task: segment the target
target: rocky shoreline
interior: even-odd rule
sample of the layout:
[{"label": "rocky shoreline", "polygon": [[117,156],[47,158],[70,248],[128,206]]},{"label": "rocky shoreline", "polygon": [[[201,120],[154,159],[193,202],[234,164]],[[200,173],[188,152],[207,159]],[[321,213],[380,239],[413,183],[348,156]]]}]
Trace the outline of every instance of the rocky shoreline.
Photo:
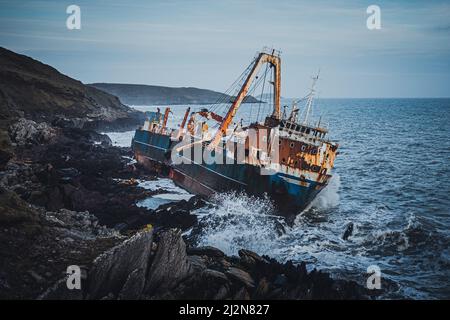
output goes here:
[{"label": "rocky shoreline", "polygon": [[268,257],[262,257],[248,250],[239,250],[239,257],[228,257],[217,248],[209,247],[186,248],[179,229],[170,229],[160,232],[151,230],[139,232],[124,242],[96,258],[81,290],[68,290],[64,278],[39,297],[39,299],[150,299],[235,299],[239,300],[256,299],[359,299],[364,296],[364,290],[354,282],[332,280],[329,275],[315,270],[308,273],[304,263],[296,266],[289,262],[283,265]]},{"label": "rocky shoreline", "polygon": [[[146,171],[129,159],[132,155],[129,149],[113,147],[109,138],[92,130],[52,125],[21,119],[9,128],[8,133],[14,147],[14,155],[0,172],[0,298],[39,299],[362,299],[368,297],[368,292],[355,282],[332,279],[330,275],[316,270],[308,272],[304,263],[296,265],[290,262],[281,264],[269,257],[263,257],[244,249],[239,251],[239,257],[228,257],[216,247],[187,247],[181,233],[196,225],[198,220],[191,210],[204,206],[205,202],[201,197],[195,197],[150,210],[136,205],[137,201],[165,190],[150,191],[138,186],[137,179],[157,179],[156,173]],[[68,290],[66,284],[66,268],[70,265],[79,265],[83,271],[83,290]]]}]

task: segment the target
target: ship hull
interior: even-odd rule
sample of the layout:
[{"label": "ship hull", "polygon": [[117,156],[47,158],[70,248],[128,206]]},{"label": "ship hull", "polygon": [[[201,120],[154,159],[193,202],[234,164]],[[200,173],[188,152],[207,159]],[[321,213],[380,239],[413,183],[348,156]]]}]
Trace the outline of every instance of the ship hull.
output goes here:
[{"label": "ship hull", "polygon": [[[320,185],[311,181],[304,181],[302,186],[298,180],[291,182],[287,181],[297,179],[295,176],[286,176],[278,174],[270,175],[261,175],[258,167],[247,165],[238,165],[234,164],[222,165],[217,165],[212,168],[208,166],[194,163],[175,166],[170,169],[170,177],[178,184],[192,193],[201,194],[208,196],[216,192],[239,191],[245,192],[251,195],[262,196],[268,195],[275,203],[278,209],[288,212],[295,211],[301,211],[311,202],[324,186]],[[244,181],[237,180],[241,177],[245,177]]]},{"label": "ship hull", "polygon": [[295,214],[306,208],[317,195],[325,186],[315,181],[305,180],[295,176],[280,172],[270,175],[261,174],[261,168],[250,164],[209,164],[192,162],[188,163],[174,164],[170,161],[172,143],[169,137],[142,130],[137,130],[132,144],[136,160],[147,168],[165,173],[178,185],[192,193],[211,197],[212,193],[233,191],[245,192],[251,195],[261,196],[268,195],[282,213]]}]

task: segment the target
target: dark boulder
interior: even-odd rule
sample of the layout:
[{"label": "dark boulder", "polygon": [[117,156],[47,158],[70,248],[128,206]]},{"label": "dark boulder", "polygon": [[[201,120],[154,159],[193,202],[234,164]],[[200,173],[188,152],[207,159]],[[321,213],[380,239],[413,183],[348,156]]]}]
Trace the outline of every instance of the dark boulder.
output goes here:
[{"label": "dark boulder", "polygon": [[158,243],[156,251],[147,274],[147,278],[144,291],[147,296],[153,296],[165,293],[173,288],[191,273],[191,266],[187,258],[185,242],[182,239],[180,230],[171,229],[161,234]]},{"label": "dark boulder", "polygon": [[[136,284],[137,280],[145,278],[145,274],[147,269],[152,247],[153,230],[138,233],[118,246],[110,250],[96,258],[89,273],[88,280],[88,298],[93,299],[100,299],[112,293],[116,298],[120,293],[123,298],[129,298],[124,295],[130,291],[131,284]],[[133,297],[137,296],[136,292],[133,292]]]},{"label": "dark boulder", "polygon": [[346,227],[344,233],[342,237],[343,240],[348,240],[348,239],[353,233],[354,225],[351,221]]},{"label": "dark boulder", "polygon": [[179,228],[183,230],[186,230],[196,224],[198,220],[196,215],[192,214],[189,210],[179,209],[177,205],[176,207],[168,207],[165,209],[159,209],[154,212],[149,218],[155,223],[163,227],[170,228]]},{"label": "dark boulder", "polygon": [[189,248],[187,252],[180,230],[171,229],[160,232],[144,241],[142,234],[133,237],[95,260],[93,269],[89,275],[89,291],[88,298],[103,299],[251,299],[358,299],[365,297],[364,289],[356,283],[348,281],[338,281],[331,278],[329,274],[314,270],[308,273],[304,263],[296,264],[289,262],[282,264],[266,256],[262,257],[253,252],[246,250],[240,250],[240,258],[229,258],[218,249],[211,247]]},{"label": "dark boulder", "polygon": [[243,264],[249,267],[253,267],[254,266],[258,263],[268,263],[268,261],[257,254],[249,250],[243,249],[242,249],[238,251],[239,255]]},{"label": "dark boulder", "polygon": [[234,267],[230,267],[226,274],[229,278],[235,281],[239,282],[244,285],[248,288],[253,288],[255,287],[255,283],[251,275],[245,271],[241,269]]},{"label": "dark boulder", "polygon": [[12,141],[19,145],[36,144],[43,143],[47,143],[54,139],[56,135],[56,130],[44,122],[38,123],[34,121],[22,118],[15,123],[10,126],[9,130],[10,136]]},{"label": "dark boulder", "polygon": [[202,247],[189,247],[187,250],[188,255],[195,255],[211,257],[219,258],[225,256],[225,253],[219,249],[211,246],[204,246]]},{"label": "dark boulder", "polygon": [[208,283],[215,283],[226,284],[230,281],[229,280],[225,274],[219,271],[214,270],[210,269],[207,269],[203,271],[201,275],[205,280]]}]

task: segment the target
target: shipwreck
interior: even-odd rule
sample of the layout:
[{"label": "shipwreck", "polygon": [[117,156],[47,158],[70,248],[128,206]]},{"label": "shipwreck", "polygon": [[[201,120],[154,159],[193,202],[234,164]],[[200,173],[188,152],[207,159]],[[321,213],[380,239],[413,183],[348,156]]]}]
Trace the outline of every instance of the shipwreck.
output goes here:
[{"label": "shipwreck", "polygon": [[[171,109],[150,113],[143,126],[136,130],[132,143],[132,147],[137,161],[148,168],[164,171],[174,182],[192,193],[208,196],[214,193],[235,190],[258,196],[268,195],[282,212],[298,212],[306,208],[321,190],[325,188],[332,177],[331,172],[337,152],[338,144],[328,139],[328,128],[322,125],[320,119],[314,125],[310,118],[318,75],[314,77],[311,89],[304,98],[293,101],[289,111],[287,106],[281,107],[281,60],[280,53],[274,50],[264,50],[257,54],[247,68],[227,92],[237,92],[231,96],[224,95],[224,101],[220,101],[208,107],[204,106],[192,111],[188,107],[177,128],[170,128],[166,125],[171,114]],[[257,110],[249,111],[244,103],[247,96],[254,92],[257,85],[262,86],[262,97],[268,97],[267,102],[259,101]],[[303,108],[298,107],[301,101],[306,102]],[[264,114],[261,109],[268,109],[268,113]]]}]

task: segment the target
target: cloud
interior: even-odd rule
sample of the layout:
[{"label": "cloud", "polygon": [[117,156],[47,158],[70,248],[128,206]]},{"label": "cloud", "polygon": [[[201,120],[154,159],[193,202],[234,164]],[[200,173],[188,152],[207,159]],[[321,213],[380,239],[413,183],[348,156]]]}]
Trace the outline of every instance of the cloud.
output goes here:
[{"label": "cloud", "polygon": [[[219,90],[225,88],[242,70],[256,51],[267,45],[283,50],[283,88],[287,95],[295,96],[299,89],[308,86],[309,75],[322,65],[324,77],[338,81],[344,74],[347,81],[339,86],[343,96],[354,94],[353,83],[372,76],[376,81],[401,79],[397,85],[404,91],[413,81],[402,75],[430,73],[423,90],[430,86],[429,80],[434,77],[440,81],[449,71],[450,46],[448,17],[450,13],[450,4],[445,2],[377,1],[381,8],[382,30],[371,31],[366,28],[366,1],[259,1],[254,0],[208,1],[204,0],[188,1],[181,0],[149,1],[93,1],[79,0],[82,13],[82,30],[68,31],[65,27],[65,3],[48,1],[2,1],[0,41],[9,48],[36,55],[50,64],[55,63],[68,73],[74,72],[78,78],[86,82],[110,80],[97,78],[101,75],[113,77],[114,81],[160,83],[179,85],[196,85]],[[337,94],[330,81],[321,91]],[[370,83],[367,83],[364,92],[370,92]]]}]

